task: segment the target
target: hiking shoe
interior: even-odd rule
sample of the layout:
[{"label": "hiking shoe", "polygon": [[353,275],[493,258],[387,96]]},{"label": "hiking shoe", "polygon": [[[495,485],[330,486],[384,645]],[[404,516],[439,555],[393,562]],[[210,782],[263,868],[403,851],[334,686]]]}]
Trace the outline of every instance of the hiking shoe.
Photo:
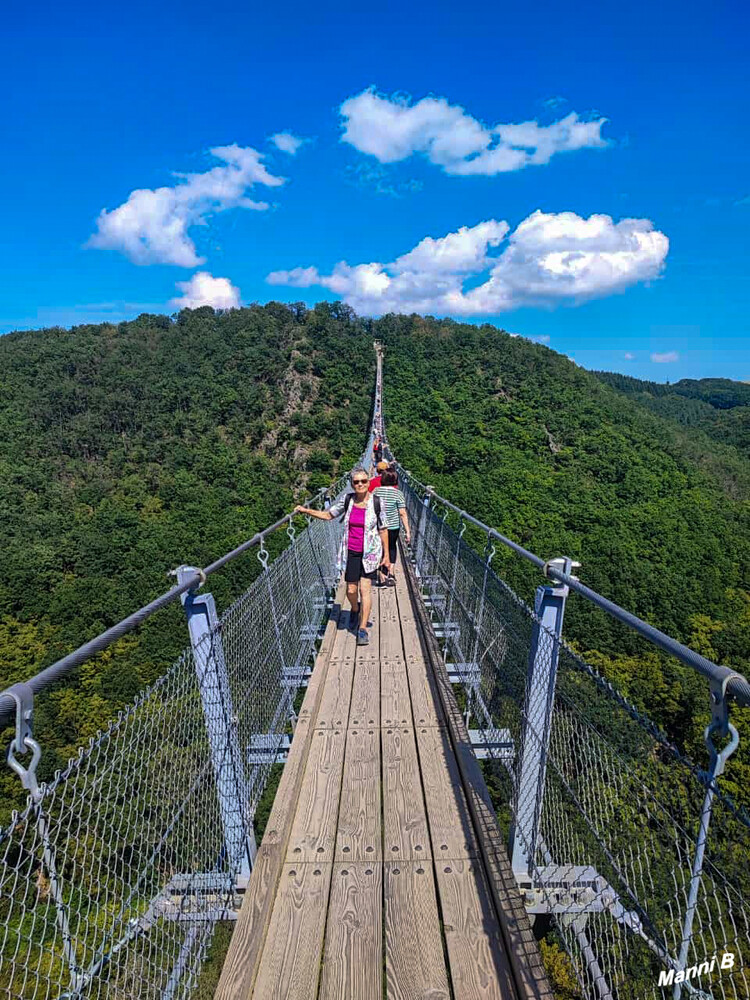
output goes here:
[{"label": "hiking shoe", "polygon": [[361,646],[369,644],[369,637],[367,631],[363,628],[358,630],[357,639],[357,645]]},{"label": "hiking shoe", "polygon": [[395,577],[391,576],[389,576],[386,585],[389,587],[396,587],[396,581]]},{"label": "hiking shoe", "polygon": [[360,613],[359,610],[357,612],[349,611],[349,622],[348,629],[356,634],[358,630],[359,624],[359,617]]}]

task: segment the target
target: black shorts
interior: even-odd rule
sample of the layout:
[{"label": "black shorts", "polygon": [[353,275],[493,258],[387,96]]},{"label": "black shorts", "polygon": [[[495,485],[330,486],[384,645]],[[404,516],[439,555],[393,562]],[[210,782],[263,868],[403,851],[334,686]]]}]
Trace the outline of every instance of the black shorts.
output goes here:
[{"label": "black shorts", "polygon": [[369,572],[365,572],[363,566],[363,553],[359,553],[348,551],[347,561],[345,571],[345,580],[347,583],[358,582],[361,578],[372,580],[376,577],[376,571]]}]

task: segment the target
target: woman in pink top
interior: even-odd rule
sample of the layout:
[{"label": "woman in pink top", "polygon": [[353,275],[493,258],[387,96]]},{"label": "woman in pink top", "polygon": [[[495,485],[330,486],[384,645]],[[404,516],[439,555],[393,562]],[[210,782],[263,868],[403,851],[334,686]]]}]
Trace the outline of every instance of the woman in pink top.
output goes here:
[{"label": "woman in pink top", "polygon": [[295,513],[301,513],[324,520],[330,520],[343,515],[346,527],[342,544],[346,555],[345,577],[347,588],[347,597],[351,607],[349,628],[356,632],[358,646],[369,643],[368,627],[372,624],[369,620],[372,604],[371,585],[382,559],[384,565],[390,566],[388,550],[388,534],[385,521],[385,514],[380,505],[368,491],[369,477],[364,469],[358,468],[352,472],[351,481],[354,491],[335,503],[327,510],[321,511],[299,506],[295,507]]}]

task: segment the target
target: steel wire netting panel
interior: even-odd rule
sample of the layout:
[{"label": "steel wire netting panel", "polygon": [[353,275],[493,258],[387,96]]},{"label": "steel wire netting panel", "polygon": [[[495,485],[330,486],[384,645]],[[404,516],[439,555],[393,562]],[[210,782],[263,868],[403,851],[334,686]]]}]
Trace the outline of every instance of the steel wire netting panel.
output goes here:
[{"label": "steel wire netting panel", "polygon": [[[235,890],[239,858],[231,857],[226,844],[246,838],[275,753],[288,726],[292,704],[312,657],[336,574],[337,550],[343,525],[313,520],[262,573],[195,649],[187,649],[172,667],[30,799],[27,807],[0,831],[0,997],[28,1000],[40,998],[182,998],[193,994],[216,923],[233,915],[240,904]],[[227,684],[210,684],[195,666],[209,655],[224,666]],[[217,782],[233,775],[232,796],[222,798]]]},{"label": "steel wire netting panel", "polygon": [[[403,484],[412,531],[412,551],[433,622],[452,672],[462,681],[470,730],[477,731],[486,750],[485,772],[499,801],[498,818],[511,846],[528,862],[517,876],[528,910],[538,921],[552,921],[585,997],[636,1000],[666,995],[658,975],[684,967],[695,968],[682,995],[745,1000],[750,994],[750,832],[746,819],[720,794],[715,795],[702,876],[693,881],[692,871],[706,786],[705,779],[589,665],[542,627],[535,614],[491,569],[491,547],[483,556],[466,544],[440,505],[425,506],[426,492],[408,481]],[[543,690],[529,689],[531,648],[542,670],[557,658],[557,683]],[[529,705],[552,704],[544,732]],[[541,760],[537,783],[527,781],[523,761]],[[734,968],[718,968],[723,953],[734,954]],[[688,911],[692,912],[692,932],[684,933]],[[690,886],[699,890],[691,907]],[[678,961],[686,938],[684,963]]]},{"label": "steel wire netting panel", "polygon": [[[210,908],[224,909],[229,902],[230,874],[222,858],[221,828],[204,720],[191,653],[186,651],[168,673],[77,756],[3,832],[0,848],[0,919],[3,925],[0,952],[0,996],[31,998],[69,995],[121,997],[161,997],[183,946],[188,927],[180,915],[186,898],[197,930],[196,950],[210,927],[204,916]],[[210,894],[191,895],[194,874],[210,871],[215,883]]]}]

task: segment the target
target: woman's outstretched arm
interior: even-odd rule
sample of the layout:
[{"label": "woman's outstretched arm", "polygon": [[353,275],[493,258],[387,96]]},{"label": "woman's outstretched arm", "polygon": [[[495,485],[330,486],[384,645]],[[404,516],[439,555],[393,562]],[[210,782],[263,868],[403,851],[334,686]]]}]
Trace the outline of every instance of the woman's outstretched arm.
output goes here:
[{"label": "woman's outstretched arm", "polygon": [[293,513],[298,514],[302,514],[314,517],[323,520],[332,520],[333,516],[328,509],[322,511],[298,505],[295,508]]}]

